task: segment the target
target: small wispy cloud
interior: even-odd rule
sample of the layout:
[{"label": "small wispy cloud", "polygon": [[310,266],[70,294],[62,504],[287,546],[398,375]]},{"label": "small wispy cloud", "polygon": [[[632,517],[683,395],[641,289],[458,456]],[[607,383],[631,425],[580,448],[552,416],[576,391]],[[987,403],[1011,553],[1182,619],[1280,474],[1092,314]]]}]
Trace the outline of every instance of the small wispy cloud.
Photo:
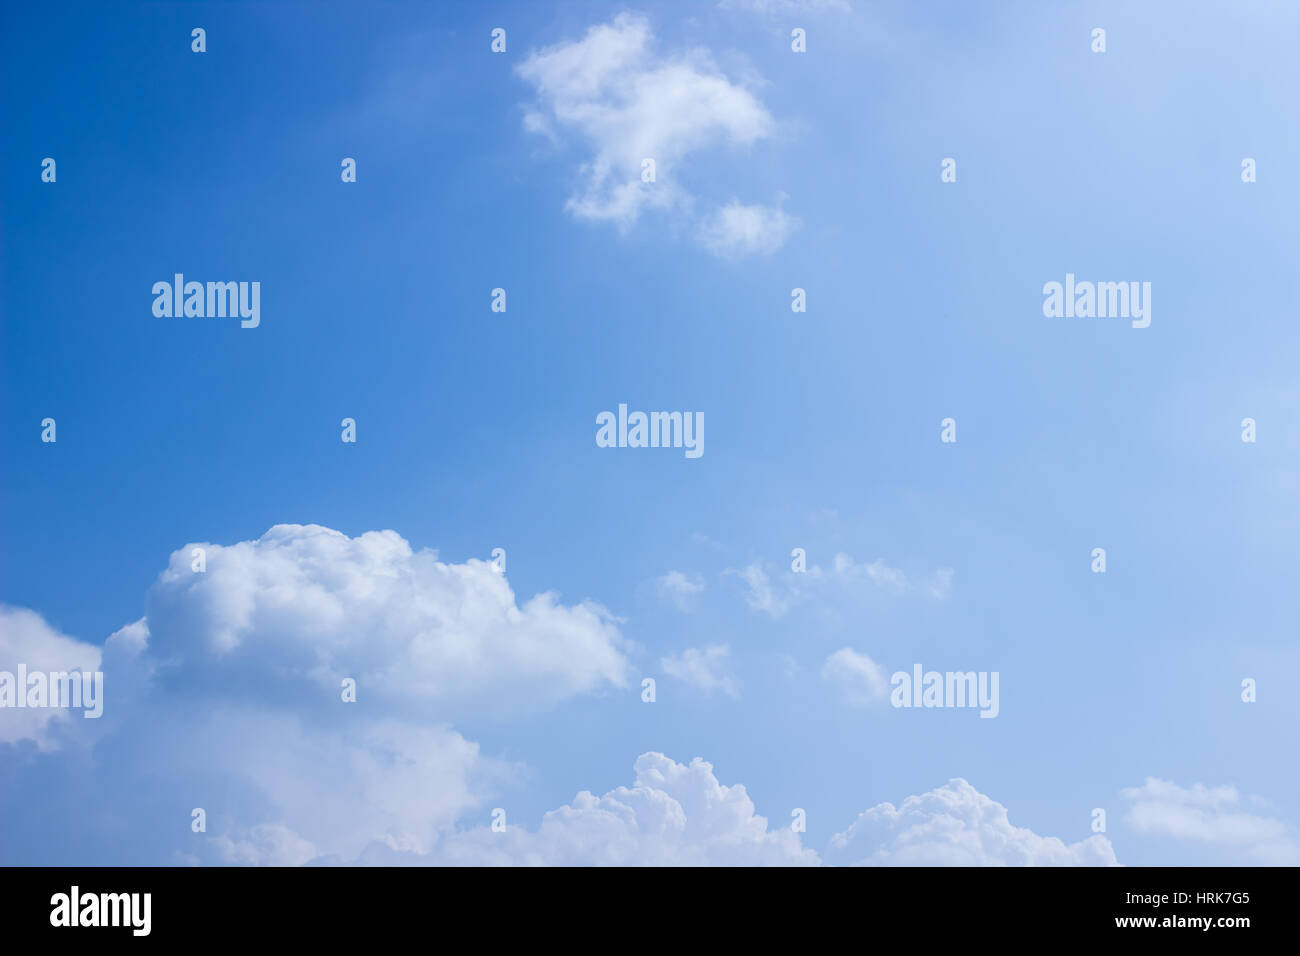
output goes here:
[{"label": "small wispy cloud", "polygon": [[802,224],[799,219],[784,212],[779,206],[746,205],[733,200],[701,225],[698,234],[699,241],[707,250],[721,258],[733,261],[751,255],[770,255],[782,246],[789,237]]},{"label": "small wispy cloud", "polygon": [[839,687],[848,702],[856,706],[864,706],[887,699],[889,686],[884,670],[868,656],[845,647],[828,656],[821,670],[821,677]]},{"label": "small wispy cloud", "polygon": [[690,648],[675,656],[661,658],[661,666],[668,675],[707,693],[718,691],[734,698],[739,698],[738,684],[728,671],[729,645],[710,645],[702,649]]},{"label": "small wispy cloud", "polygon": [[698,596],[706,590],[704,579],[698,574],[688,575],[681,571],[673,570],[655,579],[655,589],[660,598],[668,602],[684,613],[694,610]]},{"label": "small wispy cloud", "polygon": [[739,577],[742,583],[744,599],[750,608],[767,614],[774,618],[781,618],[799,598],[795,589],[789,586],[778,588],[774,587],[769,576],[760,563],[755,562],[741,569],[727,569],[723,574]]},{"label": "small wispy cloud", "polygon": [[952,586],[953,570],[939,567],[924,585],[915,585],[903,570],[893,567],[880,558],[870,562],[859,562],[846,552],[833,554],[829,567],[812,564],[804,571],[786,570],[773,575],[762,562],[754,562],[740,569],[728,568],[722,574],[740,579],[743,596],[749,607],[777,619],[781,618],[795,606],[814,597],[826,598],[835,594],[837,589],[859,595],[897,595],[922,594],[935,600],[946,597]]}]

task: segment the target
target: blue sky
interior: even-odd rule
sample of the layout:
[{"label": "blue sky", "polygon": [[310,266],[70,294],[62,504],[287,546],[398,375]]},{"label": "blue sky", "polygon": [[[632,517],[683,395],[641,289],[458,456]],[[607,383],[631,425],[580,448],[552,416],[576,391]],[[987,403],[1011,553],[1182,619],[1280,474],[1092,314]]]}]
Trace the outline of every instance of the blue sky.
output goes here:
[{"label": "blue sky", "polygon": [[[3,16],[3,373],[0,377],[0,599],[6,606],[0,668],[104,646],[105,716],[0,733],[0,860],[13,863],[584,861],[574,848],[612,818],[574,803],[579,791],[677,802],[689,824],[669,846],[637,810],[625,862],[908,861],[908,843],[933,848],[920,862],[1106,861],[1134,864],[1300,862],[1296,632],[1300,408],[1292,286],[1299,150],[1292,43],[1300,12],[1284,3],[1242,3],[1227,12],[1172,3],[772,3],[664,4],[7,4]],[[1000,711],[900,709],[827,664],[844,647],[882,670],[999,671]],[[180,271],[189,279],[261,282],[261,323],[153,316],[151,285]],[[596,447],[595,415],[618,407],[702,411],[706,452]],[[1042,287],[1065,277],[1152,283],[1151,321],[1044,317]],[[767,821],[748,858],[727,858],[729,823],[691,801],[717,785]],[[362,681],[351,711],[328,682],[351,667],[392,681],[391,695]],[[206,579],[186,579],[193,544],[212,545]],[[658,182],[640,185],[638,148],[659,152]],[[1021,856],[997,858],[1004,806]],[[961,821],[963,858],[939,837],[946,815]],[[481,563],[504,547],[508,588]],[[494,807],[507,809],[509,837],[486,830]],[[866,836],[831,847],[867,811]],[[879,808],[912,798],[910,824]],[[555,608],[509,613],[549,591]],[[807,833],[790,834],[791,808],[807,810]],[[340,182],[342,157],[356,158],[357,183]],[[357,420],[357,443],[340,442],[342,418]],[[372,600],[375,576],[405,584]],[[191,831],[191,808],[207,809],[207,832]],[[1257,160],[1258,182],[1242,183],[1242,158]],[[1089,569],[1094,547],[1107,549],[1106,574]],[[944,157],[957,160],[957,182],[939,181]],[[191,52],[191,28],[206,29],[206,53]],[[57,160],[57,182],[41,182],[42,158]],[[57,443],[41,442],[43,418],[57,420]],[[790,573],[796,546],[814,573]],[[233,618],[237,652],[219,646]]]}]

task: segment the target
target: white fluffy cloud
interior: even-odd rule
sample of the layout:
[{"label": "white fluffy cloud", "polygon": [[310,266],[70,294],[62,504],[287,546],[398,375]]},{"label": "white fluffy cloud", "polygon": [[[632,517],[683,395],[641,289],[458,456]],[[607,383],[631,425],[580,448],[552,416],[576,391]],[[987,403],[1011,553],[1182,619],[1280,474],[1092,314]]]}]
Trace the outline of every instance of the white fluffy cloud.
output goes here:
[{"label": "white fluffy cloud", "polygon": [[[372,844],[419,855],[431,851],[440,830],[499,790],[514,768],[482,756],[477,747],[445,723],[469,716],[539,708],[572,696],[627,684],[627,667],[618,630],[604,609],[594,604],[565,605],[546,593],[518,605],[506,578],[486,562],[444,563],[431,550],[416,551],[393,531],[367,532],[354,538],[321,526],[277,525],[259,539],[226,546],[203,543],[178,549],[150,592],[147,617],[115,635],[153,669],[167,701],[201,700],[172,717],[172,728],[152,745],[152,757],[199,779],[214,773],[255,795],[256,817],[215,815],[211,848],[222,862],[277,864],[312,859],[351,860]],[[340,697],[342,679],[355,679],[357,703],[345,705]],[[205,548],[206,571],[192,570],[194,547]],[[206,806],[212,797],[202,788],[191,796],[196,806]],[[201,764],[187,755],[202,752]]]},{"label": "white fluffy cloud", "polygon": [[[191,544],[177,551],[148,594],[146,617],[117,631],[101,649],[60,636],[35,612],[7,609],[0,621],[0,654],[36,667],[103,666],[106,698],[102,720],[66,722],[66,712],[17,710],[0,714],[1,741],[41,731],[20,723],[32,714],[43,722],[60,719],[83,740],[97,734],[113,758],[96,762],[105,776],[86,790],[110,792],[123,781],[149,780],[172,805],[205,809],[207,832],[191,834],[188,815],[176,820],[171,858],[143,860],[283,864],[315,860],[349,861],[376,844],[395,852],[428,854],[442,831],[517,780],[519,768],[481,754],[448,721],[545,706],[575,695],[627,685],[623,638],[606,612],[595,604],[564,605],[551,593],[517,604],[506,579],[485,562],[443,563],[430,551],[414,551],[396,532],[370,532],[354,538],[319,526],[278,525],[256,540],[229,545]],[[117,833],[144,827],[165,844],[171,831],[155,827],[124,791],[116,790]],[[357,702],[343,703],[340,684],[345,676],[357,680]],[[192,569],[194,547],[205,548],[206,570]],[[99,814],[73,809],[69,818],[92,822]]]},{"label": "white fluffy cloud", "polygon": [[[490,865],[818,865],[823,861],[786,825],[771,826],[757,812],[743,785],[722,786],[709,763],[697,758],[687,766],[653,751],[638,758],[634,786],[618,788],[598,797],[584,790],[572,803],[547,813],[535,832],[512,824],[499,834],[486,826],[447,837],[428,858],[418,859],[380,851],[371,854],[370,862],[425,862]],[[874,865],[1118,866],[1110,841],[1098,834],[1073,845],[1009,824],[1006,809],[958,778],[938,790],[907,798],[899,809],[886,802],[863,813],[848,831],[834,836],[825,862]]]},{"label": "white fluffy cloud", "polygon": [[[13,676],[13,691],[25,695],[27,688],[16,686],[19,665],[25,665],[28,673],[93,673],[101,669],[102,652],[100,647],[83,643],[60,633],[34,611],[0,604],[0,670]],[[56,730],[70,721],[84,722],[83,712],[52,707],[6,707],[0,715],[0,743],[13,743],[23,740],[33,741],[39,749],[50,750],[60,746]]]},{"label": "white fluffy cloud", "polygon": [[720,691],[734,698],[740,697],[735,679],[727,672],[729,645],[710,645],[702,649],[690,648],[675,656],[661,658],[661,666],[668,675],[707,693]]},{"label": "white fluffy cloud", "polygon": [[[171,679],[202,687],[274,680],[279,692],[336,698],[343,678],[353,678],[371,713],[381,707],[394,713],[452,719],[483,710],[504,711],[548,705],[572,695],[627,685],[627,667],[622,638],[606,610],[591,602],[565,606],[547,592],[518,605],[506,579],[487,562],[443,563],[432,550],[414,551],[396,531],[371,531],[354,538],[318,525],[276,525],[259,539],[226,546],[204,543],[178,549],[150,593],[146,622],[151,654],[165,662]],[[206,549],[206,572],[192,571],[192,548]]]},{"label": "white fluffy cloud", "polygon": [[[0,793],[0,812],[18,828],[28,818],[90,828],[113,806],[112,836],[86,828],[71,839],[121,863],[140,841],[149,843],[132,861],[279,864],[356,861],[584,864],[815,864],[820,860],[783,821],[770,828],[741,785],[724,786],[701,758],[683,765],[655,752],[638,758],[634,783],[598,796],[584,791],[531,830],[515,821],[501,834],[486,828],[456,831],[469,815],[484,820],[494,800],[518,781],[521,768],[483,754],[447,722],[481,712],[483,699],[504,695],[536,705],[627,683],[622,640],[608,614],[594,604],[563,605],[551,594],[518,605],[504,577],[484,562],[445,564],[431,551],[415,551],[393,531],[352,537],[317,526],[280,525],[258,539],[229,546],[206,545],[206,571],[191,570],[192,545],[177,551],[149,594],[147,616],[119,630],[99,648],[62,635],[35,612],[0,606],[0,668],[104,670],[106,694],[103,720],[79,721],[56,709],[6,712],[0,722],[0,759],[12,759],[14,742],[34,740],[44,748],[22,771],[51,770],[46,782],[14,777],[12,794]],[[958,778],[934,791],[870,809],[831,841],[826,861],[883,865],[1114,865],[1114,849],[1100,834],[1072,844],[1011,825],[1005,808]],[[1180,786],[1153,779],[1123,792],[1135,830],[1228,848],[1254,862],[1292,863],[1299,859],[1295,831],[1228,787]],[[725,645],[712,645],[663,659],[667,674],[706,690],[736,694]],[[828,656],[821,673],[868,701],[883,695],[884,673],[870,658],[847,647]],[[829,571],[810,568],[807,581],[846,579],[894,591],[908,583],[880,561],[865,565],[837,555]],[[204,807],[209,829],[193,834],[186,812],[160,825],[158,814],[168,808]],[[81,748],[52,749],[65,740],[95,741],[93,764],[78,763]],[[340,674],[358,678],[358,703],[339,701]],[[52,818],[34,793],[59,801]]]},{"label": "white fluffy cloud", "polygon": [[[623,12],[610,23],[591,27],[583,38],[533,52],[518,68],[519,75],[534,87],[538,100],[525,116],[525,126],[558,142],[564,132],[578,136],[591,153],[578,169],[579,187],[567,202],[567,210],[577,218],[611,223],[626,231],[648,209],[677,209],[689,214],[696,202],[683,186],[678,170],[695,153],[721,146],[746,147],[773,134],[773,118],[749,89],[724,75],[705,49],[695,49],[668,56],[657,52],[649,23],[644,17]],[[798,223],[779,209],[742,205],[735,201],[706,219],[698,234],[707,249],[728,257],[775,251]],[[643,181],[643,160],[654,160],[654,182]]]},{"label": "white fluffy cloud", "polygon": [[1060,838],[1040,836],[1028,829],[1011,825],[1006,808],[958,778],[935,790],[905,799],[899,808],[884,802],[862,813],[848,830],[833,837],[827,856],[829,861],[857,865],[958,866],[1083,866],[1118,865],[1109,839],[1096,833],[1081,842],[1066,845]]},{"label": "white fluffy cloud", "polygon": [[[446,724],[389,717],[334,698],[328,709],[305,711],[299,699],[277,692],[297,682],[297,672],[276,669],[277,654],[268,652],[253,687],[219,681],[198,686],[185,682],[185,637],[176,633],[166,655],[152,647],[146,620],[112,634],[101,652],[108,685],[122,688],[104,714],[116,730],[99,738],[94,765],[75,774],[86,785],[72,792],[23,784],[28,797],[0,794],[0,809],[19,826],[28,812],[43,811],[31,792],[47,792],[61,801],[57,818],[74,827],[97,825],[106,804],[115,808],[110,832],[125,843],[113,850],[100,830],[77,832],[75,842],[113,860],[270,865],[352,862],[585,865],[816,865],[820,860],[783,821],[771,828],[741,785],[723,786],[702,758],[683,765],[655,752],[638,758],[634,783],[597,797],[588,791],[545,815],[535,831],[511,821],[504,832],[456,829],[470,814],[481,821],[507,786],[518,782],[519,768],[488,756]],[[1002,807],[958,779],[938,791],[870,809],[831,844],[830,861],[883,864],[1025,864],[1114,863],[1114,854],[1103,836],[1072,845],[1011,826]],[[66,653],[86,647],[59,634],[33,612],[4,609],[5,652],[17,647],[30,660],[69,664]],[[328,532],[325,552],[310,547],[290,560],[327,594],[357,590],[348,573],[330,575],[340,562],[318,560],[342,544]],[[256,643],[266,628],[196,627],[187,639],[207,659],[214,637],[226,653]],[[686,678],[727,692],[729,678],[718,671],[727,649],[721,645],[680,656]],[[181,590],[200,608],[224,622],[216,592]],[[283,628],[305,607],[285,588],[275,621]],[[837,654],[831,660],[870,682],[872,672],[861,655]],[[317,538],[324,529],[281,529],[272,540]],[[1277,831],[1239,822],[1235,834],[1264,840]],[[189,815],[176,807],[204,809],[207,831],[192,833]],[[1231,804],[1230,794],[1194,795],[1199,804]],[[362,537],[353,540],[387,554],[393,542]],[[134,843],[150,842],[135,858]],[[66,768],[52,779],[71,779]]]},{"label": "white fluffy cloud", "polygon": [[857,706],[864,706],[887,698],[889,690],[888,678],[882,668],[868,656],[846,647],[835,652],[828,656],[821,670],[822,678],[839,686],[849,702]]},{"label": "white fluffy cloud", "polygon": [[485,827],[456,835],[440,845],[434,856],[438,863],[508,865],[635,865],[644,866],[817,865],[818,854],[802,846],[799,836],[786,826],[771,827],[757,812],[743,785],[725,786],[718,781],[710,764],[698,758],[687,764],[678,763],[660,753],[642,753],[636,762],[634,786],[618,788],[598,797],[587,791],[579,793],[572,803],[547,813],[536,831],[509,825],[503,834]]},{"label": "white fluffy cloud", "polygon": [[1268,865],[1300,865],[1300,838],[1291,826],[1281,820],[1247,811],[1246,801],[1233,786],[1208,787],[1199,783],[1185,789],[1174,782],[1148,777],[1142,786],[1122,790],[1120,794],[1130,802],[1126,821],[1140,832],[1229,849],[1243,856],[1242,862],[1261,863]]}]

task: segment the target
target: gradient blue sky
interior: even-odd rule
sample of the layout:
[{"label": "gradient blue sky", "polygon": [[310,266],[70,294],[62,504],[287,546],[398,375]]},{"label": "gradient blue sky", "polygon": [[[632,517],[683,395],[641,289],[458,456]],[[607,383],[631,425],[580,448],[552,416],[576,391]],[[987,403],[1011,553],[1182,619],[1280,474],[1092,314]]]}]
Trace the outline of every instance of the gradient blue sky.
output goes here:
[{"label": "gradient blue sky", "polygon": [[[482,826],[496,804],[527,828],[578,793],[626,785],[638,754],[706,759],[724,784],[741,784],[775,829],[806,807],[804,846],[820,851],[863,810],[964,779],[1009,810],[1012,823],[1072,843],[1088,838],[1091,808],[1107,807],[1116,857],[1125,864],[1252,862],[1215,813],[1278,821],[1293,848],[1300,807],[1296,751],[1300,416],[1294,286],[1300,157],[1295,46],[1300,10],[1288,3],[829,3],[63,4],[7,3],[1,33],[3,232],[0,406],[0,602],[38,612],[56,631],[94,645],[140,616],[169,556],[191,542],[251,542],[276,524],[320,524],[351,536],[386,528],[456,564],[506,548],[509,584],[521,602],[541,591],[603,604],[633,647],[629,686],[576,695],[521,719],[476,711],[451,722],[485,753],[525,768],[455,826]],[[771,114],[772,134],[744,146],[709,139],[673,171],[694,209],[644,212],[625,230],[565,210],[592,150],[571,128],[549,139],[524,125],[540,94],[516,69],[536,50],[576,41],[623,10],[644,18],[664,59],[699,49]],[[9,862],[166,862],[188,839],[189,807],[215,803],[110,736],[76,756],[0,742],[0,859]],[[848,646],[884,668],[1000,671],[1001,715],[854,706],[820,675],[826,656]],[[740,571],[758,565],[781,587],[795,546],[825,570],[839,551],[904,573],[906,592],[833,582],[777,618],[751,607]],[[705,454],[595,447],[595,414],[621,403],[704,412]],[[152,316],[150,286],[173,275],[262,282],[262,326]],[[1152,323],[1043,317],[1041,287],[1065,274],[1152,283]],[[800,225],[775,252],[725,259],[695,241],[693,216],[731,200],[779,206]],[[1122,792],[1150,778],[1239,789],[1241,807],[1205,810],[1187,827],[1128,821]],[[668,677],[660,658],[725,643],[736,696]],[[676,569],[706,585],[688,612],[663,599],[654,580]],[[273,802],[251,796],[233,815],[245,826],[277,817]],[[154,816],[176,812],[177,838],[144,834]],[[96,795],[72,795],[79,767],[95,765]],[[658,703],[640,702],[640,676],[658,679]],[[951,568],[948,593],[933,598],[925,583]],[[358,183],[338,181],[343,156],[358,160]],[[357,419],[357,445],[339,442],[341,418]],[[957,158],[958,182],[939,182],[941,158]],[[508,30],[506,54],[488,51],[492,27]],[[940,443],[939,421],[957,419],[958,443]],[[39,441],[44,416],[58,420],[58,444]],[[1089,572],[1093,547],[1108,550],[1107,574]],[[808,30],[808,53],[790,52],[793,26]],[[1258,680],[1258,703],[1239,701],[1242,678]],[[191,27],[207,29],[207,53],[190,52]],[[44,156],[57,158],[58,183],[39,181]],[[791,288],[807,289],[808,312],[790,312]],[[1259,422],[1256,445],[1239,440],[1245,416]],[[1258,160],[1258,183],[1240,182],[1245,156]],[[505,315],[488,310],[496,286],[509,292]],[[1107,53],[1089,51],[1095,26],[1107,29]]]}]

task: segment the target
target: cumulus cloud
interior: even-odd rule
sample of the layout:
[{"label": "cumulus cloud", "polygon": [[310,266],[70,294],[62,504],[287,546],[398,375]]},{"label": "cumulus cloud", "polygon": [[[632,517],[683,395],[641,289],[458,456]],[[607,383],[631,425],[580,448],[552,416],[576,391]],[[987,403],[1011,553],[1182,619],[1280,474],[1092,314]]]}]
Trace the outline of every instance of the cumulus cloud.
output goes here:
[{"label": "cumulus cloud", "polygon": [[918,796],[908,796],[897,809],[892,803],[882,803],[862,813],[850,828],[832,838],[827,860],[846,864],[890,866],[1099,866],[1118,865],[1109,839],[1096,833],[1079,843],[1067,844],[1055,837],[1043,837],[1026,828],[1012,826],[1006,808],[975,789],[968,781],[958,778],[939,788]]},{"label": "cumulus cloud", "polygon": [[[156,744],[155,754],[167,754],[178,736],[205,753],[204,767],[249,787],[264,806],[256,822],[232,821],[233,832],[214,837],[213,845],[221,860],[273,864],[313,853],[347,860],[375,842],[397,851],[427,853],[437,834],[511,776],[512,767],[480,756],[478,745],[463,738],[445,721],[543,707],[565,698],[627,683],[627,664],[618,630],[603,607],[590,603],[565,605],[548,592],[518,604],[505,577],[484,561],[444,563],[430,550],[416,551],[394,531],[367,532],[354,538],[322,526],[277,525],[259,539],[230,545],[189,545],[175,552],[149,594],[147,616],[114,638],[137,647],[142,643],[169,699],[201,697],[205,703]],[[341,703],[342,679],[356,680],[356,704]],[[206,571],[192,571],[192,550],[205,548]],[[174,752],[169,759],[184,767],[187,758]]]},{"label": "cumulus cloud", "polygon": [[[279,693],[332,701],[345,677],[355,680],[369,710],[447,718],[490,709],[496,711],[543,706],[576,694],[627,685],[627,663],[618,629],[602,606],[589,602],[565,606],[550,592],[518,604],[506,578],[487,562],[445,563],[431,550],[414,551],[396,531],[371,531],[354,538],[318,525],[276,525],[259,539],[226,546],[204,543],[179,549],[150,592],[145,622],[151,654],[165,663],[169,680],[200,688],[260,685],[273,679]],[[201,546],[206,550],[206,572],[193,572],[191,550]]]},{"label": "cumulus cloud", "polygon": [[[27,687],[18,685],[19,667],[24,664],[28,674],[69,673],[80,671],[89,674],[101,670],[102,648],[84,643],[60,633],[34,611],[0,604],[0,671],[13,676],[2,679],[10,682],[9,692],[26,697]],[[60,747],[59,729],[74,719],[79,723],[83,722],[83,712],[52,707],[6,707],[0,720],[0,744],[28,740],[44,751]]]},{"label": "cumulus cloud", "polygon": [[857,706],[862,706],[887,699],[889,690],[888,679],[881,667],[869,657],[846,647],[835,652],[828,656],[821,671],[822,678],[839,686],[849,702]]},{"label": "cumulus cloud", "polygon": [[[551,593],[518,604],[506,580],[486,562],[444,563],[432,551],[415,551],[395,532],[370,532],[353,538],[320,526],[279,525],[258,539],[225,546],[207,543],[178,549],[147,595],[147,615],[111,635],[101,650],[61,636],[34,612],[11,610],[4,616],[3,647],[29,663],[92,666],[102,663],[107,697],[103,720],[67,722],[67,733],[91,740],[79,723],[98,725],[94,763],[80,768],[50,760],[30,764],[0,794],[0,819],[29,822],[32,833],[57,826],[73,863],[98,852],[109,863],[226,862],[273,864],[354,860],[368,846],[425,855],[456,821],[517,781],[522,768],[489,757],[449,725],[453,720],[541,707],[571,696],[627,685],[623,641],[607,612],[592,603],[564,605]],[[159,805],[205,808],[209,828],[194,835],[187,814],[173,828],[156,826]],[[356,680],[356,703],[342,702],[342,677]],[[206,550],[206,571],[192,570],[194,546]],[[104,802],[114,807],[115,823],[99,830]],[[5,857],[12,862],[51,862],[48,844],[35,859]],[[15,723],[7,711],[0,723],[8,738]],[[65,713],[46,709],[36,715],[49,721]]]},{"label": "cumulus cloud", "polygon": [[699,574],[689,575],[679,571],[673,570],[655,580],[655,586],[660,598],[672,604],[683,612],[689,612],[694,609],[696,598],[706,590],[704,579]]},{"label": "cumulus cloud", "polygon": [[[544,817],[535,830],[512,821],[505,832],[463,828],[467,818],[486,819],[495,799],[520,780],[523,768],[485,754],[448,722],[483,712],[480,698],[508,694],[537,704],[626,683],[621,638],[608,615],[593,604],[564,605],[552,594],[517,604],[507,582],[485,562],[443,563],[431,551],[415,551],[393,531],[351,537],[317,526],[279,525],[257,540],[206,546],[206,571],[194,572],[190,544],[176,552],[147,597],[147,614],[94,647],[61,634],[34,611],[0,607],[0,663],[23,661],[33,668],[103,668],[107,693],[103,720],[70,720],[59,710],[41,711],[36,725],[15,724],[29,714],[6,712],[0,746],[7,785],[0,787],[0,817],[16,832],[45,834],[39,841],[3,847],[5,863],[224,863],[284,865],[359,862],[696,865],[817,864],[820,858],[783,821],[770,828],[742,785],[724,786],[701,758],[683,765],[655,752],[637,759],[633,784],[596,796],[586,791]],[[1004,808],[959,779],[936,791],[870,809],[830,843],[829,861],[878,864],[1114,864],[1110,843],[1100,835],[1072,845],[1011,826]],[[1127,792],[1133,824],[1142,830],[1248,849],[1262,860],[1295,842],[1288,826],[1245,809],[1234,788],[1180,788],[1159,780]],[[712,645],[663,660],[668,674],[705,690],[736,694],[725,645]],[[822,673],[871,697],[884,677],[871,659],[846,648],[829,656]],[[839,561],[825,574],[852,573],[890,587],[890,574]],[[335,679],[344,674],[358,679],[358,702],[343,704]],[[190,830],[190,807],[205,809],[207,831]],[[88,747],[31,747],[54,738]]]},{"label": "cumulus cloud", "polygon": [[1245,800],[1234,786],[1209,787],[1198,783],[1187,789],[1171,781],[1148,777],[1142,786],[1123,789],[1120,794],[1130,802],[1126,819],[1139,832],[1233,850],[1246,862],[1270,865],[1300,865],[1300,838],[1289,824],[1271,817],[1249,812],[1245,804],[1261,802]]},{"label": "cumulus cloud", "polygon": [[739,691],[736,682],[726,669],[729,656],[729,645],[711,645],[702,649],[689,648],[677,656],[661,658],[661,666],[668,675],[708,693],[719,691],[734,698],[739,697]]},{"label": "cumulus cloud", "polygon": [[[706,50],[696,49],[670,55],[657,52],[650,24],[644,17],[623,12],[610,23],[591,27],[582,39],[545,48],[530,54],[516,70],[536,90],[536,102],[525,114],[525,127],[559,142],[565,133],[580,138],[590,153],[578,170],[578,187],[565,206],[575,218],[610,223],[626,232],[647,209],[676,209],[690,215],[696,201],[681,183],[680,168],[695,154],[721,146],[746,147],[773,134],[774,119],[749,89],[724,75]],[[782,243],[797,222],[780,211],[733,202],[706,220],[698,235],[708,250],[733,258],[751,252],[771,252]],[[646,181],[644,160],[654,160],[654,181]]]},{"label": "cumulus cloud", "polygon": [[[460,830],[469,815],[485,820],[496,796],[518,780],[521,768],[481,754],[479,746],[443,723],[392,718],[358,704],[332,703],[335,719],[305,712],[277,687],[296,685],[296,675],[278,671],[270,654],[254,700],[241,685],[178,683],[185,657],[180,634],[163,656],[152,646],[147,618],[116,631],[103,646],[102,665],[126,691],[106,712],[118,729],[95,740],[94,760],[80,759],[86,748],[46,751],[15,765],[13,747],[0,746],[8,780],[0,792],[0,816],[17,831],[47,834],[38,843],[3,850],[5,863],[212,863],[250,865],[395,863],[594,865],[816,865],[821,861],[784,822],[769,827],[742,785],[724,786],[702,758],[682,765],[657,752],[637,759],[633,784],[598,796],[586,791],[543,817],[536,830],[511,822],[502,834],[486,826]],[[875,807],[832,841],[829,859],[852,863],[1019,864],[1114,863],[1113,852],[1103,836],[1071,845],[1010,826],[1004,809],[957,779],[938,791]],[[31,612],[5,608],[5,644],[40,662],[82,648]],[[672,666],[687,678],[728,693],[729,679],[717,669],[728,650],[722,645],[684,653]],[[351,580],[305,558],[321,553],[310,549],[294,558],[328,594]],[[238,629],[218,644],[232,651],[256,640],[262,629]],[[861,655],[831,657],[868,682],[872,671]],[[189,641],[206,655],[217,628],[196,628]],[[1231,805],[1230,793],[1192,794],[1197,805]],[[189,807],[204,808],[208,829],[195,834],[190,827]],[[290,599],[276,620],[282,625],[303,607]],[[1277,831],[1266,827],[1246,834],[1263,840]]]},{"label": "cumulus cloud", "polygon": [[536,831],[509,825],[502,834],[485,827],[461,833],[444,841],[434,855],[437,863],[507,865],[629,865],[650,866],[817,865],[818,854],[802,846],[800,837],[787,826],[769,827],[742,785],[726,786],[717,781],[712,765],[698,758],[681,765],[661,753],[649,752],[636,759],[634,786],[616,788],[599,797],[583,790],[571,803],[547,813]]}]

